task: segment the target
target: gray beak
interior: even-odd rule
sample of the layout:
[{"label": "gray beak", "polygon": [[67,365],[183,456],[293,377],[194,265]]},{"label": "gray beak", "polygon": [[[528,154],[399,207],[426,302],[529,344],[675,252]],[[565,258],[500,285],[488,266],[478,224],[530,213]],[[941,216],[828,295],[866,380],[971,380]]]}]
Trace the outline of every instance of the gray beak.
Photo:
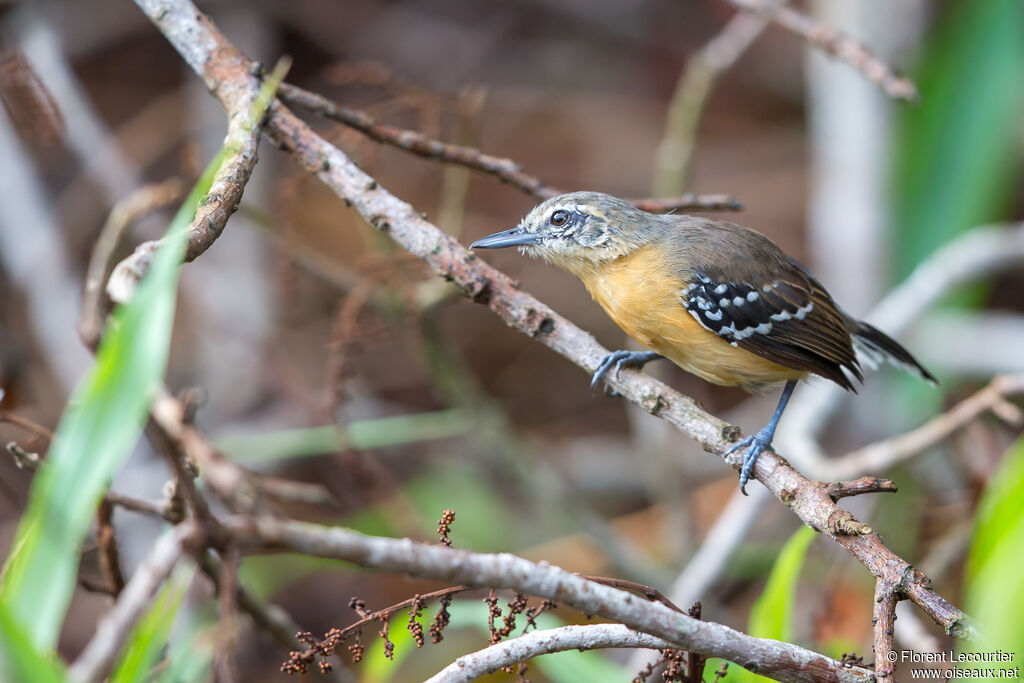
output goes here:
[{"label": "gray beak", "polygon": [[477,240],[470,245],[470,249],[483,248],[501,248],[514,246],[531,245],[535,245],[540,243],[540,239],[538,235],[530,233],[519,227],[517,227],[490,235]]}]

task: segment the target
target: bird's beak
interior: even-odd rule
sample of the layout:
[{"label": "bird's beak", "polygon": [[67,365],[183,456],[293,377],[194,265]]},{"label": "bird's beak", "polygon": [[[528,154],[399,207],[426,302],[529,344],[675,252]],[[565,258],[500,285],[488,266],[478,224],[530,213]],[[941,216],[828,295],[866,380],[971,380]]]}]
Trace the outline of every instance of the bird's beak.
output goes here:
[{"label": "bird's beak", "polygon": [[535,245],[540,243],[540,239],[537,234],[528,232],[519,226],[511,229],[490,235],[477,240],[470,245],[470,249],[483,248],[501,248],[514,246]]}]

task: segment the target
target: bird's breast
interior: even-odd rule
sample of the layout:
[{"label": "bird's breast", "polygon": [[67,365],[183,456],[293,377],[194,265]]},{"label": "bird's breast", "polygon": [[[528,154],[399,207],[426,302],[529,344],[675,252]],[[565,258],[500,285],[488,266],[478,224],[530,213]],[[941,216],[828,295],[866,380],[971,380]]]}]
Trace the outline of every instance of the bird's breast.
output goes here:
[{"label": "bird's breast", "polygon": [[587,268],[577,272],[592,296],[621,328],[638,343],[665,356],[687,371],[715,384],[731,386],[740,385],[751,389],[792,379],[801,379],[808,373],[785,367],[731,344],[699,324],[683,305],[682,294],[686,283],[681,273],[686,272],[672,261],[672,254],[647,245],[626,256]]}]

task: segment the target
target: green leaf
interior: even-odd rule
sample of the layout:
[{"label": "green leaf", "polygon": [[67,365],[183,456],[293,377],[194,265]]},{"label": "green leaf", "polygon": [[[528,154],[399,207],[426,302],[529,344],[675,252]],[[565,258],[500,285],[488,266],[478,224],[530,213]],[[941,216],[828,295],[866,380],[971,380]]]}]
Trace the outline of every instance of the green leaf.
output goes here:
[{"label": "green leaf", "polygon": [[167,668],[156,678],[157,683],[198,683],[209,680],[211,663],[214,655],[214,648],[216,641],[216,627],[212,626],[199,630],[173,647],[169,655]]},{"label": "green leaf", "polygon": [[1024,583],[1020,579],[1020,551],[1024,544],[1024,437],[1012,446],[998,469],[993,475],[978,507],[975,530],[969,554],[965,592],[968,612],[980,623],[984,640],[974,645],[974,652],[992,652],[998,650],[1014,654],[1011,665],[1018,664],[1024,657],[1024,592]]},{"label": "green leaf", "polygon": [[178,266],[184,254],[185,232],[200,197],[208,186],[213,173],[208,172],[178,213],[155,256],[150,271],[130,303],[115,310],[100,347],[94,367],[77,388],[56,431],[56,437],[33,482],[28,507],[17,532],[18,551],[7,567],[0,598],[20,621],[29,626],[33,644],[42,649],[53,648],[72,591],[78,567],[78,548],[90,525],[94,511],[112,475],[127,456],[139,437],[151,394],[165,370],[174,311]]},{"label": "green leaf", "polygon": [[472,429],[473,425],[467,414],[459,410],[445,410],[432,412],[356,421],[343,427],[333,425],[218,438],[215,445],[238,462],[246,464],[264,463],[323,454],[351,448],[358,449],[374,449],[464,435]]},{"label": "green leaf", "polygon": [[67,680],[63,667],[52,658],[41,653],[31,641],[27,632],[13,616],[5,604],[0,603],[0,680],[19,681],[32,681],[36,683],[62,683]]},{"label": "green leaf", "polygon": [[[753,636],[789,642],[793,639],[792,617],[798,579],[805,559],[807,550],[816,536],[816,532],[808,527],[801,527],[782,548],[768,578],[763,592],[752,608],[749,623],[749,634]],[[769,680],[764,678],[736,668],[736,677],[740,680]]]},{"label": "green leaf", "polygon": [[1011,446],[998,469],[991,477],[983,496],[978,505],[975,517],[975,526],[967,564],[967,580],[972,583],[980,570],[990,563],[1001,549],[1010,547],[1008,539],[1014,532],[1014,525],[1024,517],[1024,437]]},{"label": "green leaf", "polygon": [[177,570],[167,583],[145,617],[140,621],[127,641],[120,661],[110,679],[110,683],[133,683],[145,680],[153,664],[166,644],[173,623],[182,600],[194,574],[194,568]]},{"label": "green leaf", "polygon": [[[188,226],[228,152],[238,147],[239,141],[230,137],[179,210],[153,258],[151,267],[129,304],[115,308],[97,354],[96,363],[76,389],[56,431],[56,437],[33,482],[27,510],[20,522],[14,546],[17,550],[8,560],[0,590],[0,600],[10,611],[11,616],[24,625],[35,648],[45,650],[54,647],[74,587],[78,566],[78,551],[98,503],[111,478],[139,438],[152,395],[165,371],[175,308],[178,271],[184,255]],[[246,120],[253,127],[260,121],[284,72],[279,69],[268,79]]]},{"label": "green leaf", "polygon": [[896,278],[905,277],[924,257],[965,229],[1005,216],[1021,179],[1019,149],[1020,121],[1024,113],[1024,11],[1019,0],[973,0],[946,4],[938,26],[928,40],[916,78],[921,94],[921,104],[903,109],[903,118],[896,138],[893,182],[895,241],[893,254]]}]

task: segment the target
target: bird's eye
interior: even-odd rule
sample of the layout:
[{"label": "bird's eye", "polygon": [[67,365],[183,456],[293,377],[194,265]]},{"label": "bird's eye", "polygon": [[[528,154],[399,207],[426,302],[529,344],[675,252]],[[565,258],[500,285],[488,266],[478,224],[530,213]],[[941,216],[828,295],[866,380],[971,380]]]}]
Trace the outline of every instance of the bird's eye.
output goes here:
[{"label": "bird's eye", "polygon": [[550,223],[555,226],[562,226],[567,222],[568,218],[568,212],[564,210],[558,210],[553,213],[550,218]]}]

